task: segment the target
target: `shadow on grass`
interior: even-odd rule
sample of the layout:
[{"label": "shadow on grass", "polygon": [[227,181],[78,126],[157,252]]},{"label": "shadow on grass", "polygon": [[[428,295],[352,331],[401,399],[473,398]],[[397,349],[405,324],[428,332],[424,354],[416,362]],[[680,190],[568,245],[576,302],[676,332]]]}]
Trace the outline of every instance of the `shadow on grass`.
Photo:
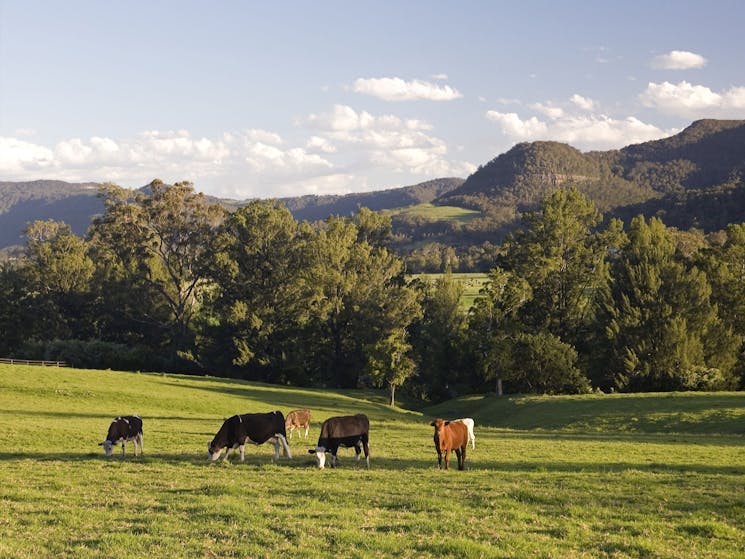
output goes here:
[{"label": "shadow on grass", "polygon": [[582,396],[502,396],[488,395],[468,396],[424,408],[425,415],[449,418],[454,417],[473,417],[478,425],[519,430],[543,429],[580,431],[589,427],[601,428],[605,431],[644,433],[687,433],[744,435],[745,431],[745,415],[742,411],[745,405],[745,394],[739,393],[673,393],[592,395]]},{"label": "shadow on grass", "polygon": [[[40,417],[70,419],[98,419],[102,421],[110,421],[116,417],[116,415],[100,413],[101,412],[70,412],[50,411],[30,410],[8,409],[2,409],[3,413],[29,417]],[[215,416],[194,416],[190,417],[166,415],[156,415],[148,414],[143,416],[143,420],[169,420],[187,422],[217,421]]]},{"label": "shadow on grass", "polygon": [[[26,460],[45,462],[129,464],[152,465],[185,465],[209,468],[235,468],[236,473],[243,469],[247,471],[317,469],[315,459],[311,456],[298,453],[291,459],[282,457],[275,463],[270,456],[260,455],[247,456],[244,462],[231,458],[226,461],[210,462],[205,454],[150,454],[136,458],[132,455],[107,458],[103,454],[91,453],[82,454],[66,453],[16,453],[2,452],[0,456],[0,463]],[[745,475],[745,466],[717,466],[701,464],[668,464],[656,462],[623,462],[619,461],[598,463],[576,462],[507,461],[485,460],[478,458],[466,459],[466,471],[483,471],[499,473],[538,473],[542,474],[563,473],[592,474],[612,474],[628,472],[668,473],[706,475]],[[411,459],[403,459],[371,456],[371,471],[438,470],[436,457]],[[340,457],[336,468],[327,467],[326,470],[366,470],[363,459],[357,464],[352,456]],[[457,473],[457,461],[453,455],[449,469]]]},{"label": "shadow on grass", "polygon": [[[161,384],[181,390],[198,390],[238,397],[261,403],[261,409],[250,409],[236,410],[236,413],[263,412],[278,409],[286,413],[294,409],[307,408],[325,415],[332,415],[352,413],[366,413],[373,416],[389,417],[417,413],[398,408],[394,409],[388,407],[386,397],[382,391],[366,390],[329,390],[314,388],[291,387],[215,377],[189,377],[190,386],[180,380],[165,378],[156,380]],[[348,405],[343,401],[349,399]]]}]

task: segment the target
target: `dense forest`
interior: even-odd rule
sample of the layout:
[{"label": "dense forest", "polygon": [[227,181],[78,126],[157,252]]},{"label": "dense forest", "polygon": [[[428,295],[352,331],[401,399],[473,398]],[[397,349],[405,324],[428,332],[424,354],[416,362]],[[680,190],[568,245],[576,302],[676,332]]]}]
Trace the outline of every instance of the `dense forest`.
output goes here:
[{"label": "dense forest", "polygon": [[461,289],[448,273],[434,283],[420,280],[390,248],[394,238],[391,217],[362,207],[351,217],[333,217],[311,224],[297,219],[278,201],[254,201],[232,211],[200,194],[188,182],[169,186],[155,180],[147,189],[132,191],[108,184],[100,190],[105,209],[82,237],[58,220],[36,221],[28,227],[23,258],[6,262],[0,271],[0,355],[34,359],[61,359],[79,367],[188,372],[305,386],[386,387],[393,401],[397,390],[433,402],[468,392],[577,393],[592,391],[718,390],[744,388],[745,224],[732,224],[713,234],[669,228],[657,217],[634,216],[627,224],[606,216],[577,188],[558,188],[521,215],[520,226],[489,251],[490,272],[480,296],[468,313],[461,310]]}]

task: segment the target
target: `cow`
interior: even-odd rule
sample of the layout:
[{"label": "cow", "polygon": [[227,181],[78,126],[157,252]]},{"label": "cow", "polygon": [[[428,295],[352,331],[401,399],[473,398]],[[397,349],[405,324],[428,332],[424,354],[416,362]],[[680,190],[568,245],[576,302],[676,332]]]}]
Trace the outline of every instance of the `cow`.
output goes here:
[{"label": "cow", "polygon": [[293,431],[296,429],[305,428],[305,438],[307,439],[309,431],[311,412],[306,409],[300,409],[298,410],[294,410],[288,413],[285,422],[285,426],[290,440],[292,437]]},{"label": "cow", "polygon": [[137,416],[121,416],[114,419],[111,423],[105,440],[98,444],[103,447],[107,457],[113,456],[113,447],[121,442],[122,446],[122,457],[125,457],[125,452],[126,442],[133,441],[135,457],[137,456],[138,444],[143,455],[144,453],[143,438],[143,423],[141,417]]},{"label": "cow", "polygon": [[281,410],[267,413],[255,413],[235,415],[225,420],[218,432],[208,446],[209,460],[216,461],[220,456],[223,449],[227,449],[223,461],[227,459],[231,449],[238,448],[240,452],[240,460],[245,461],[245,443],[260,445],[268,441],[274,444],[274,460],[279,459],[279,448],[281,443],[284,454],[287,458],[292,458],[290,450],[286,440],[285,421]]},{"label": "cow", "polygon": [[451,420],[451,422],[461,422],[465,424],[468,430],[468,439],[471,444],[473,449],[475,449],[474,421],[472,418],[463,418],[459,419]]},{"label": "cow", "polygon": [[363,447],[366,461],[366,468],[370,467],[369,452],[369,420],[365,414],[357,414],[352,416],[342,416],[332,417],[323,422],[316,448],[307,451],[316,455],[318,468],[323,469],[325,465],[325,452],[331,453],[331,467],[336,467],[337,453],[339,447],[354,447],[356,454],[356,462],[360,461],[360,444]]},{"label": "cow", "polygon": [[433,438],[438,457],[438,467],[442,469],[442,459],[444,453],[445,463],[445,469],[449,470],[449,459],[451,451],[455,451],[458,459],[458,470],[465,470],[466,451],[468,443],[468,427],[462,422],[445,421],[439,417],[430,423],[435,429]]}]

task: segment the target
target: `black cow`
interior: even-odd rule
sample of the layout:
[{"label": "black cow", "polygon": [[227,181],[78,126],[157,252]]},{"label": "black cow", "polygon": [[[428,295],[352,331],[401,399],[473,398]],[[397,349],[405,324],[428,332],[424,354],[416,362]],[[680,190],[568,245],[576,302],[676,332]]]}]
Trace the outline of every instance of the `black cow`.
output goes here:
[{"label": "black cow", "polygon": [[98,445],[103,446],[107,457],[113,456],[113,447],[121,442],[122,446],[122,456],[125,456],[125,452],[126,442],[132,441],[134,445],[134,452],[137,457],[138,444],[141,451],[144,455],[143,436],[143,423],[141,417],[137,416],[122,416],[114,419],[110,425],[106,439]]},{"label": "black cow", "polygon": [[291,453],[286,440],[285,420],[283,415],[279,410],[267,413],[258,413],[235,415],[227,419],[223,424],[208,447],[209,457],[213,462],[218,459],[223,449],[227,449],[223,460],[227,460],[230,449],[239,448],[241,461],[245,460],[244,446],[247,442],[258,445],[262,444],[268,441],[274,444],[275,451],[274,456],[275,460],[279,458],[279,447],[281,442],[285,456],[291,459]]},{"label": "black cow", "polygon": [[318,467],[323,469],[325,464],[325,453],[330,452],[332,456],[331,463],[332,468],[336,466],[337,452],[339,447],[354,447],[356,454],[356,463],[360,458],[360,443],[364,449],[367,468],[369,468],[369,420],[365,414],[357,414],[353,416],[342,416],[332,417],[323,422],[316,449],[311,449],[307,452],[316,455]]}]

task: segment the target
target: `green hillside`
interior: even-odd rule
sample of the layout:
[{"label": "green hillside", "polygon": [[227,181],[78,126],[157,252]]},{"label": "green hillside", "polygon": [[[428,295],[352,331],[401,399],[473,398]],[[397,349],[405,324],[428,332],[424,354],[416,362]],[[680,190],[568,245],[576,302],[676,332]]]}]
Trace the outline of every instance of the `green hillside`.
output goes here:
[{"label": "green hillside", "polygon": [[[728,558],[742,555],[745,538],[743,394],[611,396],[543,398],[466,398],[418,412],[387,408],[375,392],[308,390],[199,377],[0,365],[0,480],[0,503],[0,557],[28,558],[322,557],[629,557]],[[300,406],[313,410],[310,439],[290,441],[293,457],[271,464],[271,446],[248,447],[246,462],[207,463],[205,448],[226,415],[279,409],[285,412]],[[323,417],[358,412],[368,413],[371,421],[371,470],[354,467],[351,450],[340,451],[341,467],[319,471],[307,449],[313,446]],[[468,415],[476,418],[476,448],[467,450],[467,471],[438,471],[428,422],[436,415]],[[105,458],[99,445],[113,416],[139,412],[144,420],[145,456]]]}]

